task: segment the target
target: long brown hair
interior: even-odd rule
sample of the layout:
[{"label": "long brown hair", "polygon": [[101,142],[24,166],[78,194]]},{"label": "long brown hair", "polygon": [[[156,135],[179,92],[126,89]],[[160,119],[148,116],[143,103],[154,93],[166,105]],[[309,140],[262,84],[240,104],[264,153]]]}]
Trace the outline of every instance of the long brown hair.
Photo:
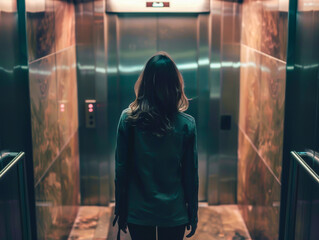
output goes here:
[{"label": "long brown hair", "polygon": [[189,103],[184,91],[184,83],[183,78],[172,58],[165,52],[158,52],[148,60],[134,87],[136,98],[129,106],[130,110],[129,115],[127,120],[132,123],[133,126],[137,126],[142,129],[150,131],[155,134],[161,136],[170,131],[173,127],[172,122],[174,117],[179,111],[182,112],[188,109]]}]

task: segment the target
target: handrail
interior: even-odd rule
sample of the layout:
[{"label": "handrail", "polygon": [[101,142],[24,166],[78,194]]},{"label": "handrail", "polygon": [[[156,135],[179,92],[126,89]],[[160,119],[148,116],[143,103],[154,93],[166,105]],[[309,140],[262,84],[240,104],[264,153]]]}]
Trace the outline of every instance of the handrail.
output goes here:
[{"label": "handrail", "polygon": [[285,229],[283,237],[284,240],[290,240],[295,239],[296,214],[297,205],[298,191],[298,187],[300,183],[299,170],[299,166],[306,172],[308,176],[310,176],[312,180],[314,180],[316,184],[319,184],[319,176],[314,170],[302,157],[309,157],[319,163],[318,154],[314,151],[308,149],[303,152],[299,152],[293,151],[290,152],[291,156],[291,163],[289,169],[289,183],[288,188],[286,208],[285,225]]},{"label": "handrail", "polygon": [[315,181],[319,184],[319,177],[317,173],[306,163],[302,157],[303,156],[313,157],[315,155],[310,155],[309,152],[300,152],[292,151],[290,152],[293,157],[303,168],[305,170],[310,174]]},{"label": "handrail", "polygon": [[[0,160],[10,157],[15,157],[8,162],[0,172],[0,182],[6,184],[5,179],[8,172],[16,170],[15,175],[17,182],[15,183],[19,194],[19,201],[21,224],[21,230],[22,230],[21,234],[24,240],[31,240],[31,227],[29,207],[28,193],[28,189],[26,176],[25,159],[25,152],[14,153],[16,152],[6,152],[1,154]],[[9,223],[5,223],[6,225]],[[10,182],[10,177],[9,180]]]},{"label": "handrail", "polygon": [[[24,152],[19,152],[14,158],[14,159],[9,162],[0,172],[0,181],[2,177],[14,166],[18,163],[20,159],[22,159],[25,154]],[[13,155],[17,153],[7,153],[9,154],[3,157],[13,156],[15,156]]]},{"label": "handrail", "polygon": [[3,158],[4,159],[8,157],[14,157],[18,155],[18,153],[16,152],[3,152],[5,153],[1,153],[0,158],[0,162]]},{"label": "handrail", "polygon": [[303,152],[299,152],[297,153],[301,156],[305,156],[304,155],[312,158],[319,163],[319,153],[316,152],[312,150],[308,149],[307,149]]}]

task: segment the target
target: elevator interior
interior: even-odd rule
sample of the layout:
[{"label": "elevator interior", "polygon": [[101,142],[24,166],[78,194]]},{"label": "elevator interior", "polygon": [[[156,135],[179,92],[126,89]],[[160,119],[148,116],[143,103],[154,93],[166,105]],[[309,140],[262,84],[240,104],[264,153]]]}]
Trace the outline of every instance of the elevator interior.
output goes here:
[{"label": "elevator interior", "polygon": [[[90,16],[84,12],[91,6],[84,3],[78,6],[78,11],[83,13],[78,16],[76,29],[77,33],[78,89],[79,106],[81,183],[82,203],[87,204],[106,204],[114,199],[114,155],[117,123],[122,110],[126,108],[135,98],[134,85],[148,58],[158,51],[166,51],[172,56],[183,76],[185,83],[185,91],[190,101],[190,106],[187,112],[196,118],[198,132],[199,170],[200,183],[199,192],[199,200],[213,204],[236,202],[237,175],[237,156],[238,88],[238,76],[239,68],[232,64],[239,61],[239,33],[223,37],[227,45],[222,56],[220,52],[221,38],[220,22],[212,20],[217,14],[221,14],[209,8],[205,12],[171,13],[128,13],[100,12]],[[85,123],[84,112],[88,110],[84,102],[88,100],[96,99],[95,128],[89,128]],[[236,28],[239,23],[232,16],[224,22],[236,32]],[[87,20],[90,19],[95,37],[88,37],[86,33],[88,29]],[[232,60],[224,63],[231,65],[227,68],[220,72],[222,57]],[[230,3],[232,13],[239,14],[239,7]],[[224,74],[224,81],[220,82],[220,74]]]},{"label": "elevator interior", "polygon": [[[0,240],[19,233],[19,203],[28,205],[29,214],[30,239],[65,239],[69,234],[80,205],[106,205],[112,201],[112,171],[115,129],[119,113],[134,96],[132,88],[138,73],[149,56],[144,56],[141,42],[151,35],[144,31],[145,38],[132,34],[129,26],[139,22],[155,34],[150,40],[147,55],[159,50],[168,50],[176,60],[187,82],[187,94],[193,98],[189,112],[195,116],[200,128],[202,164],[206,168],[201,194],[210,204],[231,203],[236,198],[233,193],[237,190],[237,203],[252,239],[318,239],[318,189],[303,167],[294,168],[290,154],[292,150],[302,157],[310,152],[306,149],[319,150],[319,92],[318,63],[319,19],[318,0],[305,1],[290,0],[288,9],[288,1],[250,1],[236,2],[211,0],[210,11],[172,14],[162,13],[105,13],[105,0],[66,1],[62,0],[0,0],[0,79],[1,99],[0,150],[6,152],[25,152],[28,201],[23,203],[23,198],[17,195],[18,188],[13,182],[18,183],[19,174],[3,175],[7,170],[2,169],[0,201]],[[169,29],[174,26],[166,23],[168,18],[179,25],[182,17],[188,23],[166,35],[160,29]],[[197,35],[176,41],[169,36],[184,32],[189,36],[188,30]],[[196,46],[192,49],[185,49],[187,62],[182,59],[182,46]],[[238,90],[240,94],[239,120],[237,118]],[[316,157],[308,158],[310,165],[315,166]],[[0,157],[1,168],[6,167],[6,159]],[[140,27],[134,26],[135,30],[141,33]],[[137,56],[126,56],[125,51]],[[237,138],[238,142],[238,166],[237,161]],[[132,43],[126,38],[132,36]],[[290,191],[294,184],[297,189]],[[154,29],[148,26],[155,23]],[[296,181],[293,185],[290,176]],[[81,193],[79,181],[81,175]]]}]

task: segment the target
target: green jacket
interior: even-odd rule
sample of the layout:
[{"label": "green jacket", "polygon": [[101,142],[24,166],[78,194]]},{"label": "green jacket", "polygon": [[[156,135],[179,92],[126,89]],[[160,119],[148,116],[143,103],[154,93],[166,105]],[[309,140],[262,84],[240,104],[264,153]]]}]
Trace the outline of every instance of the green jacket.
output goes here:
[{"label": "green jacket", "polygon": [[153,134],[148,132],[144,132],[136,127],[133,127],[126,121],[128,108],[122,112],[118,125],[115,170],[116,201],[115,214],[123,218],[129,223],[152,226],[176,226],[190,223],[197,222],[198,200],[198,169],[197,146],[197,134],[195,121],[193,117],[184,113],[177,113],[174,120],[174,130],[170,133],[162,137],[158,137]]}]

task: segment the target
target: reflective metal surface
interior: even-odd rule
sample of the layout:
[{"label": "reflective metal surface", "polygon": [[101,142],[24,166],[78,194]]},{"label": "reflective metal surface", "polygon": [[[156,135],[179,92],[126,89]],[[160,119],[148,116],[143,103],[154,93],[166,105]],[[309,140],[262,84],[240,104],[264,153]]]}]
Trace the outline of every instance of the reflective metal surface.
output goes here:
[{"label": "reflective metal surface", "polygon": [[208,198],[207,200],[209,204],[219,204],[219,194],[218,196],[219,188],[218,180],[219,178],[218,174],[219,172],[219,139],[218,135],[219,129],[219,114],[214,113],[219,113],[220,109],[220,80],[221,76],[220,72],[221,60],[221,50],[220,52],[221,44],[221,18],[222,2],[218,1],[213,1],[211,6],[210,23],[209,25],[211,30],[209,34],[210,58],[210,75],[209,98],[209,108],[208,129],[207,133],[209,137],[210,141],[208,144]]},{"label": "reflective metal surface", "polygon": [[[287,51],[287,70],[285,108],[284,143],[283,162],[282,177],[281,206],[288,206],[289,200],[288,190],[292,183],[289,178],[289,173],[292,169],[292,163],[290,160],[290,151],[293,150],[300,152],[310,148],[317,152],[319,151],[319,52],[317,48],[319,40],[319,1],[295,0],[291,0],[289,4],[288,46]],[[299,209],[304,209],[304,215],[298,220],[298,214],[296,223],[293,227],[285,226],[285,219],[289,214],[286,208],[282,207],[280,214],[280,239],[291,239],[290,234],[296,229],[296,239],[316,239],[318,235],[311,235],[315,238],[311,238],[309,230],[302,225],[308,223],[304,218],[311,219],[310,213],[319,208],[313,205],[308,209],[309,203],[307,198],[302,197],[303,201],[300,202]],[[310,197],[311,185],[307,184],[308,181],[301,184],[306,184],[307,188],[301,186],[300,191]],[[299,236],[297,232],[302,233],[305,229],[308,236]],[[305,180],[305,177],[300,178]],[[297,195],[296,198],[301,197]]]},{"label": "reflective metal surface", "polygon": [[15,153],[11,152],[6,155],[11,157],[4,167],[0,166],[0,208],[1,212],[0,219],[1,226],[0,237],[2,239],[21,239],[30,240],[32,239],[31,234],[32,234],[29,201],[27,186],[27,180],[26,173],[27,175],[25,156],[24,152]]},{"label": "reflective metal surface", "polygon": [[137,0],[134,1],[130,0],[106,0],[106,12],[117,12],[128,13],[126,12],[135,13],[147,12],[160,13],[166,12],[177,13],[193,12],[191,13],[210,12],[210,0],[171,0],[159,1]]},{"label": "reflective metal surface", "polygon": [[[116,33],[116,45],[108,45],[113,48],[117,49],[116,56],[117,68],[118,70],[116,84],[116,94],[117,96],[112,99],[117,100],[115,110],[111,106],[107,109],[109,118],[108,125],[109,138],[112,142],[111,154],[110,162],[111,160],[111,183],[113,183],[114,175],[114,154],[116,134],[116,128],[120,113],[125,108],[134,100],[135,96],[133,89],[133,87],[141,71],[143,66],[149,57],[156,52],[156,29],[157,19],[150,16],[145,17],[125,15],[120,15],[116,17],[115,25]],[[115,91],[115,89],[111,86],[115,83],[108,82],[108,92]],[[111,187],[111,199],[114,200],[114,189]]]},{"label": "reflective metal surface", "polygon": [[319,231],[315,223],[318,222],[319,216],[319,163],[315,151],[309,150],[305,152],[290,151],[291,159],[290,163],[291,165],[289,176],[288,197],[286,206],[287,212],[285,220],[284,218],[286,231],[285,232],[285,239],[317,239],[319,236]]},{"label": "reflective metal surface", "polygon": [[[107,161],[106,153],[108,146],[106,127],[108,123],[106,118],[107,100],[107,85],[105,62],[105,43],[104,39],[105,35],[104,18],[105,18],[104,9],[104,1],[90,1],[76,4],[76,30],[77,52],[77,67],[79,114],[80,159],[81,197],[82,204],[91,205],[108,204],[109,200],[109,161]],[[85,116],[84,107],[86,99],[92,99],[96,100],[96,117],[95,128],[85,128]]]},{"label": "reflective metal surface", "polygon": [[[82,202],[86,204],[104,203],[114,200],[114,155],[116,136],[116,129],[121,111],[129,105],[135,98],[134,89],[135,82],[149,57],[158,51],[167,51],[175,61],[184,78],[186,95],[190,98],[190,106],[187,112],[195,117],[197,123],[198,137],[200,182],[199,195],[200,201],[207,201],[211,204],[226,203],[234,203],[236,199],[236,172],[237,156],[236,129],[237,114],[236,110],[238,81],[236,77],[238,69],[227,65],[223,70],[221,60],[230,61],[232,66],[238,61],[239,52],[235,50],[233,55],[226,51],[231,46],[236,45],[235,41],[239,40],[237,17],[239,10],[232,3],[229,12],[222,13],[223,3],[212,1],[212,10],[210,14],[202,13],[157,14],[151,13],[108,13],[104,15],[104,44],[101,38],[95,39],[95,35],[101,36],[102,17],[96,17],[96,3],[77,3],[77,42],[79,98],[79,104],[83,104],[85,98],[95,99],[99,91],[101,108],[97,108],[98,114],[101,110],[106,120],[102,118],[96,120],[97,126],[95,130],[82,129],[84,118],[83,108],[79,105],[80,126],[81,172]],[[220,110],[232,118],[231,131],[220,130]],[[105,166],[104,176],[101,180],[100,166]],[[224,44],[226,54],[222,55],[221,48]],[[222,21],[222,16],[228,17],[230,21]],[[103,58],[101,51],[105,52],[105,67]],[[228,35],[233,37],[231,42],[228,41]],[[232,46],[229,51],[235,49],[240,49]],[[223,146],[218,145],[221,138]],[[101,134],[101,138],[97,138],[97,134]],[[225,22],[225,28],[220,27]],[[101,198],[107,199],[102,203]],[[223,82],[223,88],[219,85]],[[96,75],[100,74],[99,80]]]},{"label": "reflective metal surface", "polygon": [[[111,178],[114,178],[112,169],[114,169],[114,153],[116,132],[115,132],[119,114],[125,108],[134,100],[134,94],[133,87],[144,65],[149,57],[156,52],[162,50],[168,52],[176,62],[178,67],[182,73],[185,81],[185,90],[188,97],[192,98],[188,112],[196,118],[199,129],[199,158],[200,182],[199,199],[206,202],[207,155],[205,152],[207,151],[205,133],[207,128],[205,125],[205,114],[209,111],[204,106],[204,94],[199,99],[200,90],[199,84],[205,85],[205,81],[208,81],[208,64],[201,66],[197,63],[200,50],[198,47],[201,43],[203,62],[207,62],[208,58],[207,20],[208,16],[189,15],[167,16],[135,15],[121,14],[116,16],[111,15],[110,18],[115,17],[117,21],[110,21],[109,29],[116,29],[116,46],[108,44],[108,46],[118,50],[116,60],[118,64],[117,69],[116,88],[110,80],[108,82],[108,92],[116,95],[109,98],[108,119],[108,125],[109,139],[114,141],[110,148],[111,174]],[[200,27],[205,28],[200,39]],[[202,115],[199,114],[199,106],[203,106]],[[114,189],[111,193],[111,199],[114,199]],[[116,26],[110,26],[113,22]],[[208,94],[206,94],[206,102],[208,98]],[[108,66],[108,73],[111,69]],[[205,92],[205,87],[201,90]],[[184,28],[185,25],[189,27]]]},{"label": "reflective metal surface", "polygon": [[221,63],[220,102],[220,127],[223,123],[222,120],[222,116],[226,116],[230,118],[229,128],[225,129],[220,129],[219,134],[219,175],[218,180],[219,190],[218,194],[220,203],[236,203],[236,198],[234,194],[237,189],[237,170],[238,128],[239,95],[240,61],[240,30],[241,24],[240,13],[240,5],[234,3],[224,2],[221,4],[223,5],[221,14]]},{"label": "reflective metal surface", "polygon": [[[30,215],[31,235],[30,239],[36,239],[36,227],[34,197],[34,188],[32,150],[31,123],[30,109],[28,56],[27,51],[25,5],[25,0],[14,0],[12,1],[1,1],[0,6],[0,90],[1,88],[0,103],[1,114],[0,121],[0,151],[12,151],[14,152],[21,151],[25,152],[26,170],[28,197],[29,205],[27,206]],[[9,238],[16,239],[22,238],[18,228],[21,223],[15,213],[19,214],[19,204],[17,200],[18,192],[18,188],[11,194],[2,194],[8,186],[5,187],[2,182],[0,187],[1,191],[0,210],[0,239],[5,239]],[[12,174],[13,178],[8,176],[7,182],[11,183],[10,187],[19,184]],[[10,217],[7,220],[5,216]],[[5,225],[4,221],[8,222]],[[27,239],[27,233],[25,237]]]},{"label": "reflective metal surface", "polygon": [[[20,188],[25,192],[24,185],[20,186],[21,181],[19,181],[19,177],[24,177],[19,174],[19,162],[23,160],[24,153],[20,153],[19,156],[12,157],[7,165],[2,169],[0,169],[0,212],[1,210],[0,221],[1,226],[0,229],[0,239],[12,239],[23,240],[23,226],[22,224],[25,216],[21,215],[21,206],[26,207],[27,203],[22,202]],[[27,234],[25,239],[31,239]]]}]

